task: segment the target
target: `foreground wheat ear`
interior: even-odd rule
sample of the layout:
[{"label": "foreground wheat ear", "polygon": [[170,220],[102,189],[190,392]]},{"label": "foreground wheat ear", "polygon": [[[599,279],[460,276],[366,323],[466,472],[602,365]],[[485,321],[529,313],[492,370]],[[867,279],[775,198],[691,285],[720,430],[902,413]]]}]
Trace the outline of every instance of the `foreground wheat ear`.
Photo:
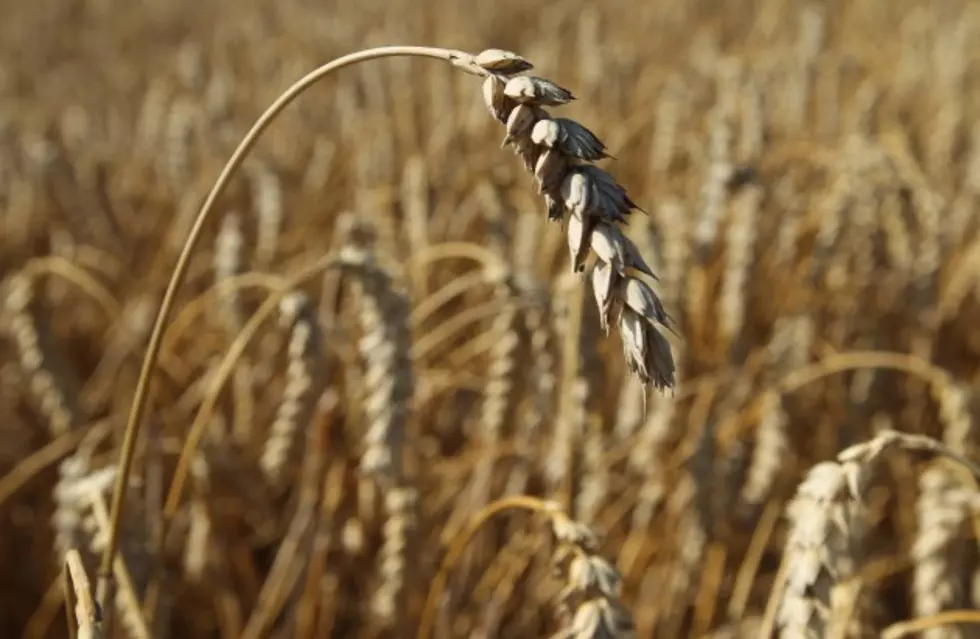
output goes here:
[{"label": "foreground wheat ear", "polygon": [[118,545],[118,536],[129,472],[149,390],[150,378],[159,352],[164,330],[193,252],[216,201],[262,132],[288,104],[320,79],[334,71],[364,61],[387,57],[410,56],[443,60],[469,74],[484,78],[483,93],[488,109],[506,128],[505,145],[512,146],[536,179],[539,191],[544,197],[549,219],[565,223],[574,271],[583,271],[590,249],[598,256],[591,276],[603,328],[614,322],[620,331],[628,368],[646,384],[662,389],[674,386],[674,365],[670,346],[656,326],[668,327],[669,319],[653,289],[636,275],[654,276],[634,245],[618,227],[637,206],[610,174],[589,163],[607,157],[603,143],[585,127],[567,118],[552,118],[543,107],[564,105],[574,99],[570,91],[544,78],[520,75],[534,67],[530,62],[511,52],[491,48],[475,56],[462,51],[428,47],[394,46],[354,52],[318,67],[286,90],[256,121],[224,167],[198,213],[171,274],[148,343],[126,427],[112,503],[109,535],[101,560],[96,594],[105,611],[113,593],[112,568]]}]

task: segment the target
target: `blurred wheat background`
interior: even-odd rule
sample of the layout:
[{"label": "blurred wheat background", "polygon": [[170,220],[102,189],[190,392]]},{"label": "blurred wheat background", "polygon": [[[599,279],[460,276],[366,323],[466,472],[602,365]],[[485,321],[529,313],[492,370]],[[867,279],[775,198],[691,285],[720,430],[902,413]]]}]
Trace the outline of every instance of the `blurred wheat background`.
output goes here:
[{"label": "blurred wheat background", "polygon": [[[980,327],[980,4],[964,0],[512,1],[33,0],[1,3],[0,62],[0,636],[68,637],[60,572],[66,551],[78,548],[94,581],[122,433],[152,319],[193,215],[244,132],[281,91],[320,62],[362,48],[396,43],[516,51],[579,98],[561,111],[595,131],[615,158],[603,162],[648,214],[633,213],[627,232],[660,278],[657,289],[675,322],[676,390],[647,390],[626,370],[617,334],[604,335],[591,303],[575,318],[570,292],[592,280],[572,271],[563,231],[548,216],[520,161],[499,147],[503,129],[488,116],[475,79],[434,61],[390,59],[349,68],[315,86],[273,124],[219,203],[166,334],[122,522],[114,637],[415,637],[447,550],[482,508],[505,496],[530,495],[552,501],[596,534],[596,583],[579,587],[586,600],[616,565],[636,637],[760,637],[772,631],[783,637],[876,637],[896,622],[980,605],[977,485],[956,466],[916,452],[886,451],[854,496],[842,450],[890,429],[932,437],[975,460]],[[563,553],[560,521],[507,509],[482,526],[449,571],[433,612],[436,637],[614,637],[574,626],[554,563],[587,555]],[[191,429],[201,434],[180,500],[164,504]],[[274,289],[287,294],[247,344],[237,338],[244,325]],[[945,624],[922,632],[927,639],[978,638],[980,626]],[[328,252],[347,249],[357,264],[352,276],[317,267]],[[239,349],[226,384],[214,380],[234,344]],[[573,366],[562,344],[580,326]],[[380,482],[376,468],[398,468]]]}]

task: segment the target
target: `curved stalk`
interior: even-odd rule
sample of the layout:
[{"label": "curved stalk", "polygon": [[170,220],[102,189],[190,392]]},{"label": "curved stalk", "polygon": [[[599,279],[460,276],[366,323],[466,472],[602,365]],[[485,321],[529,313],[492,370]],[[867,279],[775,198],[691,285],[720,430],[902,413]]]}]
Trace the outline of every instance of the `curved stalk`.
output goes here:
[{"label": "curved stalk", "polygon": [[157,360],[165,327],[175,302],[176,294],[186,275],[191,257],[199,241],[202,231],[218,197],[222,194],[230,180],[262,133],[291,102],[322,78],[335,71],[365,61],[389,57],[423,57],[443,60],[473,75],[486,74],[475,64],[473,56],[462,51],[440,48],[409,46],[392,46],[365,50],[342,56],[315,69],[288,88],[258,119],[242,140],[224,167],[198,212],[174,267],[158,311],[146,350],[126,426],[120,455],[119,468],[112,499],[107,543],[101,558],[97,584],[97,600],[107,616],[107,630],[111,630],[109,625],[114,585],[112,571],[118,548],[119,535],[129,474],[135,454],[136,444],[149,393],[151,374]]},{"label": "curved stalk", "polygon": [[537,513],[548,512],[548,503],[536,497],[521,495],[517,495],[502,498],[485,506],[471,518],[464,529],[452,540],[449,548],[441,563],[438,571],[430,586],[424,605],[417,635],[418,639],[428,639],[432,635],[439,604],[446,586],[449,574],[462,555],[469,543],[482,528],[485,523],[502,512],[518,509]]}]

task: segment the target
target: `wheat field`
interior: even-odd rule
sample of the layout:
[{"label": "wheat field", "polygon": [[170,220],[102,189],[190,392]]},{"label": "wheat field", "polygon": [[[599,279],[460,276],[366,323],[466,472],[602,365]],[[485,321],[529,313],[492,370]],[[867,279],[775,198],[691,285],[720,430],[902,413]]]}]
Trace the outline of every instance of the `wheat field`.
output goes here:
[{"label": "wheat field", "polygon": [[[766,0],[658,2],[277,1],[7,0],[0,32],[0,637],[149,639],[365,637],[980,638],[980,491],[977,486],[980,327],[980,3],[963,0]],[[365,61],[323,77],[272,120],[214,202],[159,342],[127,477],[122,452],[154,319],[196,214],[242,137],[277,96],[318,65],[357,50],[388,45],[447,47],[482,56],[464,63],[401,57]]]}]

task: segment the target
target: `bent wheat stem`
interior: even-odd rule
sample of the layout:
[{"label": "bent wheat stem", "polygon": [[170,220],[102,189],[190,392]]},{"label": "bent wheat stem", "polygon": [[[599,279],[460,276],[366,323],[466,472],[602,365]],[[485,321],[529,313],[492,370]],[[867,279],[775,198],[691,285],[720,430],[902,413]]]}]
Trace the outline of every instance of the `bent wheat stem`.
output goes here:
[{"label": "bent wheat stem", "polygon": [[166,354],[172,352],[177,344],[197,318],[205,314],[210,306],[221,294],[236,293],[246,289],[255,288],[266,290],[272,290],[280,284],[280,278],[266,273],[249,272],[229,277],[221,282],[214,283],[196,297],[183,306],[173,319],[161,345],[161,353]]},{"label": "bent wheat stem", "polygon": [[980,624],[980,611],[968,609],[941,612],[932,616],[894,623],[885,629],[882,634],[883,639],[897,639],[932,628],[955,624]]},{"label": "bent wheat stem", "polygon": [[66,259],[58,256],[46,256],[32,259],[24,266],[22,274],[32,280],[42,275],[56,275],[73,284],[97,303],[112,321],[117,321],[121,314],[121,308],[114,296],[96,279],[89,272]]},{"label": "bent wheat stem", "polygon": [[461,557],[469,543],[484,524],[497,515],[508,510],[521,509],[535,513],[548,512],[549,504],[541,499],[524,495],[518,495],[500,499],[486,506],[472,517],[465,528],[453,540],[429,589],[419,626],[418,639],[426,639],[431,636],[439,601],[445,588],[449,573]]},{"label": "bent wheat stem", "polygon": [[365,50],[342,56],[315,69],[296,82],[277,98],[259,118],[241,141],[231,157],[225,165],[196,216],[173,269],[159,308],[145,353],[126,425],[120,456],[118,476],[113,491],[107,542],[101,558],[97,584],[97,602],[105,609],[112,597],[112,571],[118,548],[120,528],[129,474],[134,460],[137,440],[149,393],[151,374],[157,359],[166,325],[175,302],[177,292],[185,277],[193,254],[217,199],[224,191],[233,175],[263,132],[291,102],[321,79],[333,72],[364,61],[389,57],[403,56],[426,57],[445,61],[472,73],[477,73],[473,57],[465,52],[441,48],[406,46],[392,46]]}]

